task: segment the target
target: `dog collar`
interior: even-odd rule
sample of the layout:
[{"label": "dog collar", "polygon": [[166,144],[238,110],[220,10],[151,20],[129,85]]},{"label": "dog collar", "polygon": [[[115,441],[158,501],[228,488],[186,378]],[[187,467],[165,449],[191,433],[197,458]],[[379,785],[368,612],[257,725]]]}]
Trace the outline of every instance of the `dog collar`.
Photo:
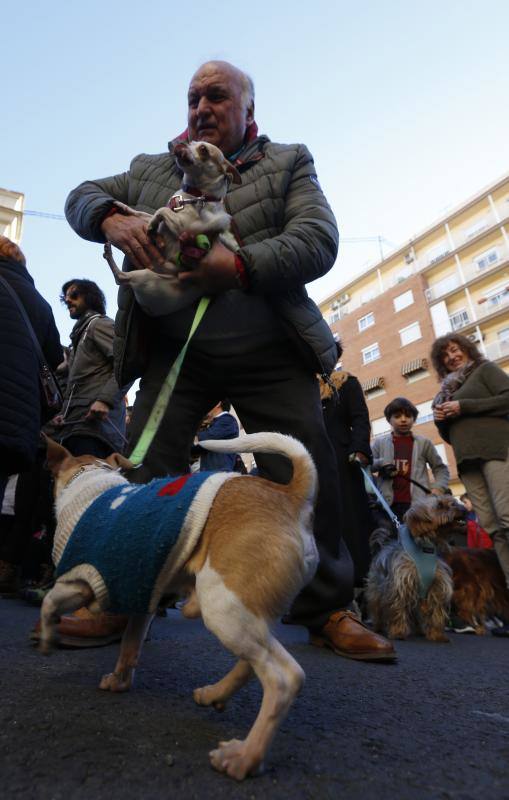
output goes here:
[{"label": "dog collar", "polygon": [[222,198],[211,195],[203,194],[197,188],[184,184],[181,189],[187,194],[193,195],[191,198],[184,198],[183,195],[174,195],[166,205],[174,212],[178,212],[184,209],[186,205],[198,205],[202,206],[208,202],[221,202]]},{"label": "dog collar", "polygon": [[90,464],[86,464],[81,466],[78,470],[69,480],[64,486],[63,489],[67,489],[76,479],[86,472],[98,469],[106,469],[111,472],[111,468],[108,466],[103,466],[99,465],[95,466]]}]

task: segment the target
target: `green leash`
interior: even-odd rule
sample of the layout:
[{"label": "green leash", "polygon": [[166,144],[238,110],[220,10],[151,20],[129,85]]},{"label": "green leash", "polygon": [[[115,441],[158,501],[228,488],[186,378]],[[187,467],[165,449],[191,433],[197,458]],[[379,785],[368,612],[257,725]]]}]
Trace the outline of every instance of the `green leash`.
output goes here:
[{"label": "green leash", "polygon": [[167,408],[178,378],[190,341],[202,319],[210,302],[210,298],[202,297],[197,308],[187,339],[172,366],[161,388],[150,415],[134,449],[129,457],[129,461],[137,467],[142,463],[151,444],[158,430]]}]

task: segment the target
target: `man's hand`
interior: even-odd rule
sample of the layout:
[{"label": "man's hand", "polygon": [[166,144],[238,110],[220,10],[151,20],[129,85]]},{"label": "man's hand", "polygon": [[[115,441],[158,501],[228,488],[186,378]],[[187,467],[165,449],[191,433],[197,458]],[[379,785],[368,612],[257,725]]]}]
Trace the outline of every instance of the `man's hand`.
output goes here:
[{"label": "man's hand", "polygon": [[[210,251],[197,261],[191,261],[186,257],[186,262],[178,276],[180,281],[184,284],[199,288],[205,295],[216,294],[230,289],[239,288],[234,253],[223,245],[217,240]],[[182,253],[186,256],[185,246]]]},{"label": "man's hand", "polygon": [[90,407],[84,419],[93,419],[104,420],[109,415],[110,407],[102,401],[96,400]]},{"label": "man's hand", "polygon": [[101,229],[106,239],[123,252],[136,269],[152,268],[154,264],[163,265],[165,260],[161,251],[150,239],[147,234],[148,223],[138,216],[117,213],[106,218],[101,225]]},{"label": "man's hand", "polygon": [[356,452],[355,455],[355,460],[357,460],[361,465],[365,467],[369,465],[369,460],[365,454],[361,452]]},{"label": "man's hand", "polygon": [[61,427],[63,425],[64,421],[64,416],[61,414],[57,414],[51,421],[52,424],[57,427]]}]

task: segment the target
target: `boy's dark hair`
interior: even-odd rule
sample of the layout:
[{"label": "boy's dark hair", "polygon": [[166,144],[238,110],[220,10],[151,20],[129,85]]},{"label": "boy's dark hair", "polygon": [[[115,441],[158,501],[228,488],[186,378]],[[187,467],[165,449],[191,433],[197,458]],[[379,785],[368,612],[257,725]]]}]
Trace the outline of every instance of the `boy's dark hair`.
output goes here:
[{"label": "boy's dark hair", "polygon": [[231,404],[229,400],[227,399],[225,399],[221,401],[221,407],[223,411],[229,412],[231,408]]},{"label": "boy's dark hair", "polygon": [[456,333],[450,333],[437,338],[433,343],[430,356],[434,368],[440,380],[449,374],[443,363],[443,357],[445,350],[450,343],[454,343],[467,355],[468,359],[476,364],[483,362],[485,358],[473,342],[469,340],[466,336]]},{"label": "boy's dark hair", "polygon": [[468,493],[462,493],[464,494],[460,495],[460,498],[459,498],[461,502],[464,502],[465,499],[470,499]]},{"label": "boy's dark hair", "polygon": [[403,397],[397,397],[390,402],[384,409],[384,414],[387,421],[389,421],[391,416],[396,413],[402,411],[409,412],[413,417],[414,421],[417,419],[419,412],[415,405],[410,401]]},{"label": "boy's dark hair", "polygon": [[61,290],[60,301],[65,304],[65,297],[66,293],[71,286],[74,286],[79,294],[84,298],[87,308],[88,309],[104,315],[106,312],[106,302],[104,294],[94,281],[86,279],[73,279],[64,283]]}]

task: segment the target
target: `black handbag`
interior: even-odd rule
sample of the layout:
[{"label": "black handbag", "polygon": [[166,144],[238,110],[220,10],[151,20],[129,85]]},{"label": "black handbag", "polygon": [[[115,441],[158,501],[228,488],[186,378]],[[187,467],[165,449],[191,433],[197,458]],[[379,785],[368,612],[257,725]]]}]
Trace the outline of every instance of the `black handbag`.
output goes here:
[{"label": "black handbag", "polygon": [[10,295],[18,309],[25,323],[33,342],[35,351],[39,362],[39,375],[41,418],[41,425],[43,425],[55,416],[61,410],[63,403],[63,396],[57,379],[47,363],[39,343],[24,307],[17,294],[7,281],[0,275],[0,282],[5,288]]}]

